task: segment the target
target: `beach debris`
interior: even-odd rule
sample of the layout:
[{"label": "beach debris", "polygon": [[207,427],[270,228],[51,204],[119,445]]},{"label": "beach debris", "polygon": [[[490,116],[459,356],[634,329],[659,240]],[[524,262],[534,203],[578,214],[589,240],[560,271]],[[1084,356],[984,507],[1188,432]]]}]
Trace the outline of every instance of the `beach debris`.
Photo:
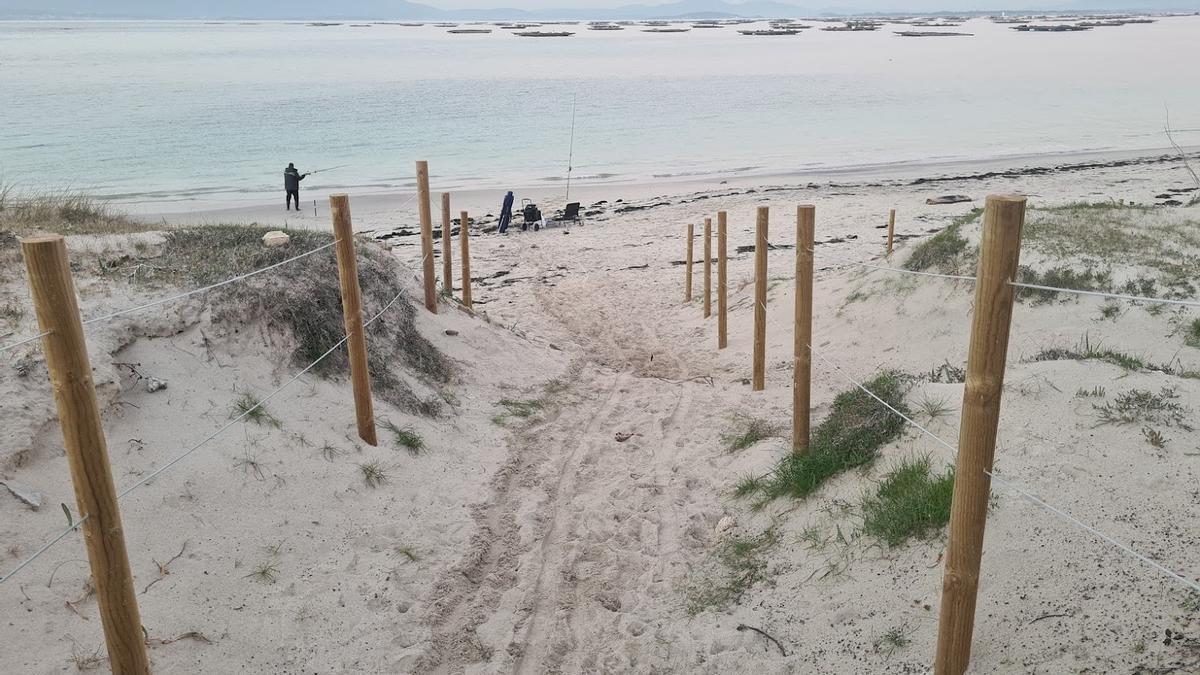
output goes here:
[{"label": "beach debris", "polygon": [[[768,241],[767,249],[768,251],[775,250],[780,250],[793,249],[795,245],[787,244],[772,244]],[[737,246],[735,250],[738,253],[749,253],[755,251],[755,245]]]},{"label": "beach debris", "polygon": [[663,201],[665,202],[658,202],[639,205],[628,205],[619,207],[615,209],[615,213],[625,213],[655,208],[662,206],[668,206],[672,203]]},{"label": "beach debris", "polygon": [[273,247],[284,246],[290,243],[290,235],[278,230],[265,233],[261,239],[265,247]]},{"label": "beach debris", "polygon": [[153,393],[161,390],[167,388],[167,381],[152,377],[150,377],[145,379],[145,385],[147,393]]},{"label": "beach debris", "polygon": [[930,198],[926,200],[926,205],[952,204],[975,201],[971,197],[964,195],[946,195],[942,196]]},{"label": "beach debris", "polygon": [[782,644],[778,640],[761,629],[746,625],[747,624],[738,624],[736,630],[740,632],[748,630],[756,632],[772,642],[777,646],[782,656],[786,657],[787,654]]},{"label": "beach debris", "polygon": [[633,432],[616,432],[614,437],[617,443],[621,443],[625,442],[631,438],[635,435]]},{"label": "beach debris", "polygon": [[459,335],[459,331],[452,329],[447,329],[443,332],[448,336],[457,336]]},{"label": "beach debris", "polygon": [[8,490],[12,495],[30,507],[35,511],[39,509],[42,503],[42,494],[38,491],[30,487],[17,483],[13,483],[9,481],[0,481]]},{"label": "beach debris", "polygon": [[737,524],[736,519],[731,516],[725,516],[720,519],[716,527],[716,532],[718,536],[724,535],[735,529]]}]

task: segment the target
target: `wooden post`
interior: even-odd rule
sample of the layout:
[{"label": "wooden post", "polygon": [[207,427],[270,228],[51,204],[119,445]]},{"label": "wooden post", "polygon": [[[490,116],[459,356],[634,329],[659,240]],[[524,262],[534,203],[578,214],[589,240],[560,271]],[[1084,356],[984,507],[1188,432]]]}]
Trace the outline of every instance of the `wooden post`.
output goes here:
[{"label": "wooden post", "polygon": [[48,333],[42,341],[75,493],[78,515],[87,518],[82,527],[112,673],[148,674],[150,670],[133,583],[97,399],[65,243],[60,235],[25,238],[22,244],[35,310],[41,330]]},{"label": "wooden post", "polygon": [[727,283],[726,268],[727,246],[727,215],[725,211],[718,211],[717,216],[717,246],[718,250],[717,277],[718,323],[718,349],[725,349],[728,345],[727,314]]},{"label": "wooden post", "polygon": [[693,245],[694,235],[694,224],[689,224],[687,230],[686,258],[685,297],[685,302],[690,302],[692,297],[693,259],[694,243]]},{"label": "wooden post", "polygon": [[794,340],[793,450],[794,454],[805,454],[808,450],[810,437],[811,383],[812,300],[813,292],[813,255],[815,220],[815,205],[800,205],[797,209],[796,239]]},{"label": "wooden post", "polygon": [[752,391],[762,391],[765,387],[766,306],[767,284],[767,260],[769,209],[765,205],[757,208],[755,255],[755,295],[754,306],[753,365]]},{"label": "wooden post", "polygon": [[418,189],[419,212],[421,232],[421,247],[423,258],[423,274],[425,305],[428,311],[436,314],[438,310],[437,303],[436,280],[433,256],[434,254],[432,236],[432,217],[431,213],[428,168],[426,161],[417,161],[416,166]]},{"label": "wooden post", "polygon": [[889,214],[889,218],[887,230],[887,240],[886,249],[887,255],[891,255],[893,251],[894,234],[894,230],[896,213],[896,209],[890,209]]},{"label": "wooden post", "polygon": [[982,551],[1005,368],[1014,295],[1013,281],[1017,273],[1026,199],[1020,196],[1004,195],[987,197],[983,227],[961,420],[960,436],[950,526],[950,536],[946,556],[935,668],[936,675],[963,675],[969,666]]},{"label": "wooden post", "polygon": [[469,310],[473,310],[472,293],[470,271],[469,237],[468,228],[469,217],[467,210],[460,212],[460,239],[461,249],[460,253],[461,261],[460,265],[462,276],[462,297],[463,305]]},{"label": "wooden post", "polygon": [[377,436],[373,413],[373,403],[359,281],[352,223],[348,196],[344,194],[334,194],[329,197],[334,234],[337,242],[336,252],[345,330],[348,337],[349,361],[359,437],[371,446],[377,446]]},{"label": "wooden post", "polygon": [[705,218],[703,231],[704,235],[703,249],[704,253],[704,317],[708,319],[711,315],[711,284],[712,280],[711,265],[712,246],[711,245],[711,227],[712,223],[711,218]]},{"label": "wooden post", "polygon": [[441,196],[442,214],[442,250],[443,292],[448,297],[452,296],[453,283],[452,276],[452,253],[451,226],[450,193],[444,191]]}]

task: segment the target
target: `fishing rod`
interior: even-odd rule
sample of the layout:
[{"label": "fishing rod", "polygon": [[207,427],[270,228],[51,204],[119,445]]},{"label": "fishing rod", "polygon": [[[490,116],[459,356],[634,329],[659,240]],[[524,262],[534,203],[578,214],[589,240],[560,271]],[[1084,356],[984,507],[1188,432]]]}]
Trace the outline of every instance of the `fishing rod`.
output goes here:
[{"label": "fishing rod", "polygon": [[567,177],[566,186],[566,201],[569,202],[569,196],[571,180],[571,175],[573,168],[573,148],[575,125],[577,93],[573,92],[570,140]]},{"label": "fishing rod", "polygon": [[337,166],[329,167],[307,172],[306,171],[306,175],[311,175],[337,169],[344,168],[351,165],[339,165]]}]

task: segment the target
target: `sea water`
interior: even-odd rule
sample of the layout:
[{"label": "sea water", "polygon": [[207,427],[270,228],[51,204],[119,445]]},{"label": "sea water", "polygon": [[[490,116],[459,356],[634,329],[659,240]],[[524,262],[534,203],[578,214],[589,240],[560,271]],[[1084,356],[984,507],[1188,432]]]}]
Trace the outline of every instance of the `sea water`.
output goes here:
[{"label": "sea water", "polygon": [[283,166],[292,161],[303,171],[345,165],[309,178],[302,187],[370,191],[410,189],[416,159],[427,159],[438,188],[535,186],[573,181],[642,181],[706,175],[776,174],[893,163],[980,159],[1031,154],[1166,147],[1166,112],[1182,145],[1200,144],[1200,94],[1195,69],[1200,60],[1200,17],[1173,17],[1146,24],[1071,33],[1020,33],[981,18],[949,30],[973,33],[972,37],[902,38],[895,24],[876,32],[824,32],[815,27],[796,36],[746,37],[730,27],[675,34],[586,30],[586,25],[553,28],[576,32],[569,38],[521,38],[498,28],[485,35],[455,35],[430,25],[315,26],[278,22],[0,22],[0,180],[26,188],[73,188],[125,202],[178,202],[180,206],[260,200],[281,191]]}]

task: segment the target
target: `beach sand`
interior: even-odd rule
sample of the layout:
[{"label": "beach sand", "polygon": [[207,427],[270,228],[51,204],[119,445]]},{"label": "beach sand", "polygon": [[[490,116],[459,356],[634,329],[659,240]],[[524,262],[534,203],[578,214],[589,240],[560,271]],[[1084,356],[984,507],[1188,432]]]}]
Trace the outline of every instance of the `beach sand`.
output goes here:
[{"label": "beach sand", "polygon": [[[308,378],[269,405],[282,427],[241,424],[121,503],[139,600],[156,672],[929,673],[937,631],[945,532],[892,549],[861,533],[860,497],[901,458],[928,455],[939,469],[952,461],[949,451],[911,428],[873,464],[837,477],[805,500],[777,499],[756,510],[731,494],[739,478],[766,473],[790,447],[786,432],[733,453],[722,438],[746,415],[790,429],[794,250],[770,251],[765,392],[749,388],[754,255],[733,250],[752,243],[755,208],[770,205],[772,244],[794,245],[796,204],[816,204],[813,422],[824,419],[836,395],[888,368],[916,375],[965,362],[973,298],[970,284],[847,267],[847,263],[901,264],[916,244],[997,193],[1025,193],[1031,207],[1114,200],[1154,205],[1167,190],[1194,187],[1180,163],[1107,157],[1086,168],[1022,161],[1003,166],[882,169],[853,174],[628,186],[573,186],[572,200],[597,213],[576,225],[502,235],[473,232],[474,318],[444,302],[438,315],[417,311],[417,327],[459,366],[447,415],[424,419],[377,401],[377,417],[419,430],[429,449],[411,457],[389,438],[376,449],[357,442],[348,383]],[[1014,315],[996,465],[996,473],[1189,578],[1200,576],[1199,433],[1188,424],[1156,425],[1170,442],[1153,448],[1140,425],[1103,425],[1096,406],[1132,389],[1174,391],[1189,423],[1200,404],[1200,380],[1095,361],[1032,361],[1041,349],[1088,340],[1156,362],[1200,368],[1200,349],[1185,345],[1178,328],[1200,311],[1154,313],[1126,302],[1109,316],[1103,300],[1070,296],[1047,304],[1021,303]],[[1188,672],[1200,657],[1200,608],[1185,587],[1018,495],[996,487],[987,529],[971,673]],[[117,486],[129,484],[225,422],[237,391],[268,392],[294,372],[255,329],[221,334],[203,300],[195,299],[88,333]],[[45,503],[37,512],[0,492],[3,570],[8,570],[65,525],[58,503],[74,503],[41,354],[33,347],[5,353],[0,385],[2,478],[41,490]],[[4,607],[0,672],[70,672],[104,645],[80,536],[73,535],[0,589]],[[716,319],[701,316],[702,267],[697,266],[693,302],[683,303],[684,231],[720,210],[729,212],[729,348],[716,350]],[[328,229],[326,208],[317,214],[285,215],[276,206],[141,216],[170,223],[248,222]],[[352,197],[356,230],[413,228],[417,211],[404,194]],[[907,396],[911,409],[924,399],[945,401],[950,412],[922,422],[953,444],[963,385],[918,379]],[[696,603],[735,575],[717,554],[730,541],[757,541],[772,537],[726,603]],[[79,282],[85,314],[133,304],[146,294],[116,279],[90,278]],[[1200,207],[1138,210],[1133,226],[1195,228]],[[419,237],[389,238],[413,299],[419,298]],[[497,214],[500,191],[452,194],[453,213]],[[131,247],[126,237],[72,237],[73,252]],[[889,208],[897,209],[898,252],[882,261],[884,226]],[[374,460],[387,466],[388,482],[372,490],[357,465]],[[170,382],[167,390],[147,394],[122,364]],[[22,274],[6,275],[5,297],[27,302]],[[547,212],[565,200],[552,192],[525,192]],[[36,331],[27,311],[0,344]],[[1132,256],[1111,261],[1116,278],[1137,274]],[[968,195],[966,204],[928,205],[928,197]],[[1034,250],[1025,262],[1046,265],[1050,259]]]}]

